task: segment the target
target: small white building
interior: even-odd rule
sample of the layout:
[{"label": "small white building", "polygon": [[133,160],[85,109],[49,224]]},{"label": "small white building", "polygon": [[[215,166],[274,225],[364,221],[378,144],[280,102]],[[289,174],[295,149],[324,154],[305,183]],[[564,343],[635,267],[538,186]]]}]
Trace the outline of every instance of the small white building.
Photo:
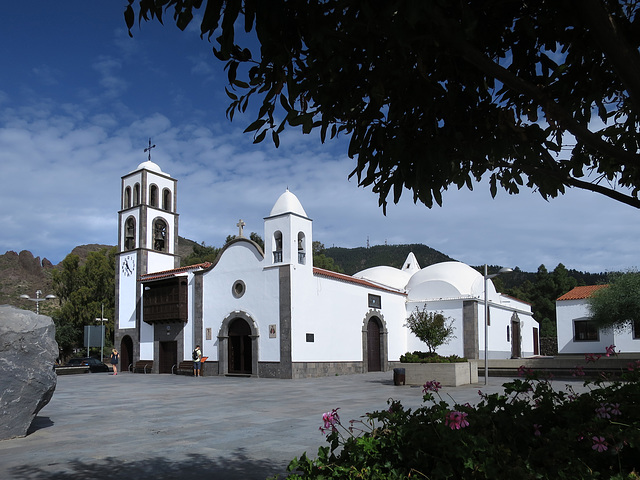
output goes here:
[{"label": "small white building", "polygon": [[[207,359],[205,374],[238,374],[262,377],[291,378],[388,370],[406,352],[427,348],[404,325],[409,314],[424,306],[454,319],[455,339],[437,352],[477,359],[484,355],[484,276],[461,262],[446,262],[421,269],[412,252],[401,269],[385,266],[371,268],[350,276],[312,267],[312,222],[296,196],[287,190],[279,197],[264,221],[264,251],[243,233],[244,223],[240,220],[238,236],[223,249],[215,262],[179,268],[178,242],[177,182],[149,160],[122,178],[122,205],[119,215],[118,268],[116,278],[116,322],[115,345],[119,347],[124,368],[140,360],[152,360],[154,373],[170,373],[179,362],[191,360],[191,352],[198,343]],[[489,358],[508,358],[538,354],[538,323],[532,318],[530,305],[496,292],[489,280]]]},{"label": "small white building", "polygon": [[640,352],[640,328],[627,329],[621,331],[613,329],[609,330],[600,330],[590,318],[588,300],[595,291],[608,286],[606,285],[597,285],[593,286],[582,286],[574,288],[557,299],[556,305],[558,354],[582,354],[602,352],[611,345],[615,345],[616,352],[628,353],[633,352]]}]

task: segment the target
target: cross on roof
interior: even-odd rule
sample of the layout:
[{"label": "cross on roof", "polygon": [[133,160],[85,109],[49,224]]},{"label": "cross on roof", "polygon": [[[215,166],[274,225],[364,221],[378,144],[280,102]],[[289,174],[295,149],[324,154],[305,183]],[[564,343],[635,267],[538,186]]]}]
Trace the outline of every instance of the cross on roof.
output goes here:
[{"label": "cross on roof", "polygon": [[245,223],[241,218],[237,224],[237,225],[239,228],[239,237],[243,237],[243,228],[246,224]]},{"label": "cross on roof", "polygon": [[149,146],[146,148],[144,150],[145,153],[148,152],[148,160],[151,161],[151,149],[156,147],[155,143],[154,145],[151,144],[151,140],[149,137]]}]

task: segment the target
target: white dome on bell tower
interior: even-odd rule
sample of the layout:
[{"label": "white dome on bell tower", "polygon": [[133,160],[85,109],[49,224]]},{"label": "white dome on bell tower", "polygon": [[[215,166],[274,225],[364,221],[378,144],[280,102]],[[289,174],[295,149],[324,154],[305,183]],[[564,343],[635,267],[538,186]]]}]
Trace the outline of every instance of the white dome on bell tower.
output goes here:
[{"label": "white dome on bell tower", "polygon": [[271,210],[269,217],[271,217],[287,213],[292,213],[307,218],[307,215],[298,198],[287,189],[278,199]]}]

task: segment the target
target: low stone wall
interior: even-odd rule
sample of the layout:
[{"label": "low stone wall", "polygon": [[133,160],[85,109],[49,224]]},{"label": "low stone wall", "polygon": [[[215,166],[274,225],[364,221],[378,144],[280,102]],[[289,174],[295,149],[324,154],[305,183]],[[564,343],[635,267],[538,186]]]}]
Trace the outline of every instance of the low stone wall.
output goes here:
[{"label": "low stone wall", "polygon": [[338,375],[346,375],[364,373],[363,362],[297,362],[292,364],[292,378],[303,378],[327,376]]},{"label": "low stone wall", "polygon": [[[528,369],[544,372],[551,374],[556,378],[578,378],[582,377],[593,378],[600,378],[602,373],[612,377],[626,372],[628,364],[640,359],[640,354],[621,354],[610,357],[602,356],[598,360],[587,362],[584,355],[560,355],[552,357],[539,357],[512,359],[488,359],[489,376],[497,376],[514,377],[518,375],[518,368],[522,366]],[[484,376],[484,360],[480,360],[479,369]]]},{"label": "low stone wall", "polygon": [[467,362],[451,363],[400,363],[400,368],[404,368],[405,372],[405,383],[409,385],[423,385],[428,381],[438,381],[444,386],[459,386],[474,383],[478,383],[478,364],[477,360],[468,360]]}]

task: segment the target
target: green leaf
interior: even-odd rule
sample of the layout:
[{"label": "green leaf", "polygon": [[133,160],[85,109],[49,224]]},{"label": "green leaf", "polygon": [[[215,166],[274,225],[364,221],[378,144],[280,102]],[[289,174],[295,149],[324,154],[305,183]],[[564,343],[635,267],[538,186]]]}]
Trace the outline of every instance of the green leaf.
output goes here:
[{"label": "green leaf", "polygon": [[127,26],[129,32],[129,36],[132,37],[131,28],[133,27],[135,19],[135,15],[131,5],[128,5],[125,10],[124,14],[125,22]]},{"label": "green leaf", "polygon": [[232,92],[230,92],[225,86],[225,91],[228,97],[233,100],[236,101],[238,98],[238,96]]},{"label": "green leaf", "polygon": [[244,133],[246,133],[259,130],[266,122],[266,120],[264,119],[257,119],[247,127],[244,131]]},{"label": "green leaf", "polygon": [[265,129],[259,134],[255,137],[253,143],[255,144],[260,143],[264,140],[266,136],[267,130]]}]

